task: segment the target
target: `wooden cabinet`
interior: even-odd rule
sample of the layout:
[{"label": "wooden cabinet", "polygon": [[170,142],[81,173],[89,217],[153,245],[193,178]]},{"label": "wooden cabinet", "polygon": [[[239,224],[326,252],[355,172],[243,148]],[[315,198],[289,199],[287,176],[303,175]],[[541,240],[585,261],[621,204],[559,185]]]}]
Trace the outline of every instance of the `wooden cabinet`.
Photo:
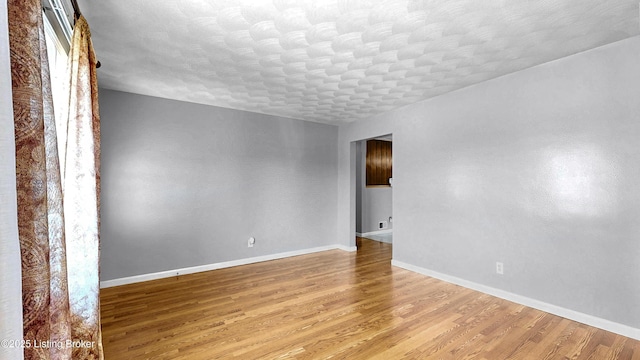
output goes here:
[{"label": "wooden cabinet", "polygon": [[368,140],[366,144],[366,187],[379,186],[390,186],[389,179],[392,178],[392,141],[374,140]]}]

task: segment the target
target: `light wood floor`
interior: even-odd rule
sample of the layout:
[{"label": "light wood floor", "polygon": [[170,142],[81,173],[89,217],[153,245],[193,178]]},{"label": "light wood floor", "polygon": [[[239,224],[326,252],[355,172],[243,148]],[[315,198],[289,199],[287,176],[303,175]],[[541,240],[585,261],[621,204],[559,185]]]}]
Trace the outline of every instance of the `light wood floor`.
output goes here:
[{"label": "light wood floor", "polygon": [[101,293],[103,340],[107,360],[134,359],[215,359],[219,358],[268,359],[296,358],[303,359],[482,359],[491,360],[514,359],[640,359],[640,342],[389,265],[392,245],[358,238],[358,253],[349,253],[338,250],[105,289]]}]

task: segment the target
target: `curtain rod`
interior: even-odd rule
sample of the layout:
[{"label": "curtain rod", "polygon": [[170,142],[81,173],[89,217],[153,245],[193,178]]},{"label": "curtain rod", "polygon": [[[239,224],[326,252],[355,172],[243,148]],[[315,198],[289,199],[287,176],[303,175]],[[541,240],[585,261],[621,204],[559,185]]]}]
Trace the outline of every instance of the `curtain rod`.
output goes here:
[{"label": "curtain rod", "polygon": [[[79,19],[82,14],[78,5],[77,0],[70,0],[71,4],[74,10],[74,18],[76,22],[78,18]],[[101,65],[100,61],[97,61],[96,64],[96,68],[100,68],[101,66]]]}]

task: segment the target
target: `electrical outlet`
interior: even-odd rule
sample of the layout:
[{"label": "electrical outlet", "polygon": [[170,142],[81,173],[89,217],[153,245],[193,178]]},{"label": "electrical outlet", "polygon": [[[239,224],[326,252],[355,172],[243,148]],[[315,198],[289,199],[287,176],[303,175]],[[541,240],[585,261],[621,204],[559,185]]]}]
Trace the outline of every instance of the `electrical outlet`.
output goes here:
[{"label": "electrical outlet", "polygon": [[496,273],[500,275],[503,275],[504,273],[504,267],[502,262],[496,262]]},{"label": "electrical outlet", "polygon": [[250,237],[248,240],[248,247],[253,247],[255,243],[255,239],[254,237]]}]

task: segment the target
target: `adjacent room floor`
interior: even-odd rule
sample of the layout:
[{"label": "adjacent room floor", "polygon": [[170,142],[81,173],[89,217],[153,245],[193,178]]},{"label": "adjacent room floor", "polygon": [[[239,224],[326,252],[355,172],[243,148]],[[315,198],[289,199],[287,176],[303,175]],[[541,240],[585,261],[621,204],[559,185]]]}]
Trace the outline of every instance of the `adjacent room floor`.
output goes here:
[{"label": "adjacent room floor", "polygon": [[105,289],[101,294],[103,337],[106,359],[209,359],[228,358],[251,359],[467,359],[640,359],[640,342],[504,300],[391,266],[391,244],[357,238],[358,251],[353,253],[336,250]]}]

